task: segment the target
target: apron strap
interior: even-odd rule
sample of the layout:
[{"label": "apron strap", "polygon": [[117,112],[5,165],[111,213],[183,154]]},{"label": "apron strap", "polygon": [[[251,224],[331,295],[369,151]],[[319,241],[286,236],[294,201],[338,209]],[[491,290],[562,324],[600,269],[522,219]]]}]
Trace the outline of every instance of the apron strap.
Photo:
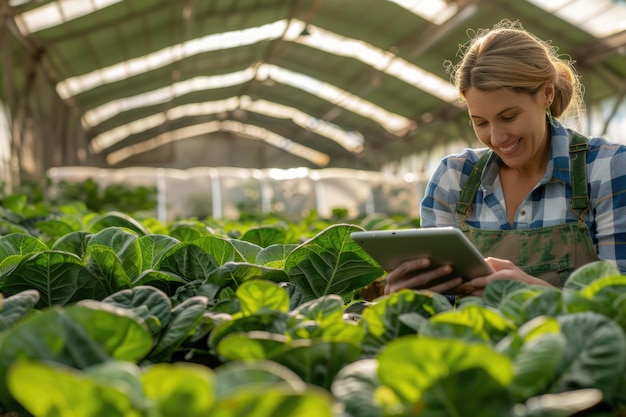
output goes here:
[{"label": "apron strap", "polygon": [[[573,132],[569,148],[570,160],[570,178],[572,185],[572,196],[570,202],[570,207],[578,216],[580,221],[584,221],[583,214],[589,209],[589,201],[587,185],[586,166],[586,155],[588,148],[588,139],[584,136],[576,132]],[[473,201],[480,185],[482,172],[492,151],[489,151],[484,153],[474,166],[467,180],[462,189],[460,198],[456,206],[456,212],[462,216],[462,224],[471,212]]]},{"label": "apron strap", "polygon": [[584,136],[576,132],[573,132],[569,148],[570,158],[570,178],[572,185],[572,196],[570,202],[570,207],[578,216],[580,221],[584,221],[583,214],[589,209],[589,201],[587,185],[586,166],[586,156],[588,148],[588,139]]},{"label": "apron strap", "polygon": [[492,152],[493,151],[486,151],[481,157],[474,166],[461,192],[461,196],[456,206],[456,212],[463,216],[462,222],[464,223],[465,219],[469,216],[472,207],[473,201],[480,185],[482,172]]}]

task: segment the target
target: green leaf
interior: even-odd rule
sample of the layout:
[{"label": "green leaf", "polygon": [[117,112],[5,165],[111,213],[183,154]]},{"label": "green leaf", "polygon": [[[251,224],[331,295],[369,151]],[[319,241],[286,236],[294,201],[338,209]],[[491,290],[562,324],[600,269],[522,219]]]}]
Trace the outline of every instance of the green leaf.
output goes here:
[{"label": "green leaf", "polygon": [[146,327],[129,311],[91,300],[85,300],[79,304],[63,308],[59,307],[43,310],[41,314],[29,316],[4,333],[0,341],[0,403],[7,404],[10,400],[6,393],[5,380],[10,367],[19,359],[29,359],[55,362],[81,369],[113,359],[135,362],[146,355],[152,347],[152,338]]},{"label": "green leaf", "polygon": [[87,376],[83,373],[60,364],[48,363],[27,362],[21,361],[14,366],[9,374],[7,383],[11,393],[34,417],[67,416],[118,417],[142,417],[142,413],[134,407],[128,394],[115,385],[100,384]]},{"label": "green leaf", "polygon": [[255,244],[237,239],[230,239],[230,242],[237,251],[237,255],[235,261],[239,262],[258,263],[256,261],[257,255],[261,252],[263,248]]},{"label": "green leaf", "polygon": [[298,245],[294,244],[274,244],[267,247],[260,251],[256,257],[255,262],[258,264],[276,268],[283,268],[285,264],[286,260],[288,256]]},{"label": "green leaf", "polygon": [[503,304],[509,298],[511,293],[517,292],[518,290],[527,288],[529,286],[521,281],[509,280],[499,280],[489,283],[486,287],[482,297],[485,306],[501,309]]},{"label": "green leaf", "polygon": [[352,295],[353,291],[364,287],[383,275],[383,270],[361,247],[350,238],[350,233],[357,230],[362,230],[357,226],[342,224],[337,224],[328,227],[296,248],[289,254],[285,263],[285,270],[289,276],[289,280],[299,286],[309,299],[314,299],[329,294],[337,294],[345,298]]},{"label": "green leaf", "polygon": [[26,195],[22,193],[16,193],[9,195],[5,196],[2,201],[2,206],[7,209],[12,211],[14,213],[19,215],[23,215],[25,210],[27,206],[27,202],[28,200]]},{"label": "green leaf", "polygon": [[534,338],[523,345],[517,354],[514,359],[514,377],[510,390],[514,394],[516,401],[524,401],[533,396],[547,392],[555,370],[562,360],[565,341],[561,334],[546,333],[541,336]]},{"label": "green leaf", "polygon": [[188,284],[188,282],[175,273],[166,272],[164,271],[146,270],[139,275],[136,280],[131,283],[132,286],[151,285],[159,287],[163,286],[163,284],[171,283],[180,284]]},{"label": "green leaf", "polygon": [[272,282],[258,280],[254,281],[246,281],[237,288],[236,293],[240,303],[241,311],[245,315],[251,315],[265,309],[278,311],[287,312],[289,308],[289,296],[285,290]]},{"label": "green leaf", "polygon": [[82,259],[87,253],[87,247],[89,241],[93,235],[92,233],[78,231],[69,233],[61,237],[53,244],[52,249],[54,250],[67,252],[75,255]]},{"label": "green leaf", "polygon": [[497,379],[484,368],[475,368],[473,369],[463,369],[452,373],[448,376],[437,381],[425,390],[422,401],[412,407],[420,416],[428,417],[461,416],[508,416],[514,404],[506,387],[501,384]]},{"label": "green leaf", "polygon": [[54,251],[45,251],[24,259],[4,278],[3,291],[5,295],[10,296],[31,289],[37,290],[41,296],[36,308],[57,305],[64,305],[86,299],[101,299],[106,295],[104,287],[101,282],[88,271],[77,256],[69,253]]},{"label": "green leaf", "polygon": [[73,225],[65,221],[57,219],[46,219],[35,223],[35,227],[45,234],[54,238],[59,238],[76,231]]},{"label": "green leaf", "polygon": [[150,354],[150,358],[162,361],[168,361],[176,349],[187,339],[192,336],[198,326],[201,322],[205,311],[208,305],[208,301],[206,297],[196,296],[186,300],[177,306],[172,311],[172,318],[163,333],[157,345]]},{"label": "green leaf", "polygon": [[158,269],[162,258],[173,248],[177,245],[180,241],[172,237],[165,235],[150,234],[145,236],[140,237],[138,241],[140,250],[142,263],[141,268],[142,272],[147,270]]},{"label": "green leaf", "polygon": [[36,305],[39,300],[39,293],[35,290],[26,290],[4,299],[0,298],[0,333],[12,327],[28,314]]},{"label": "green leaf", "polygon": [[339,295],[331,294],[307,302],[302,304],[292,311],[295,316],[301,316],[307,319],[313,320],[322,325],[329,322],[333,322],[341,319],[343,315],[343,300]]},{"label": "green leaf", "polygon": [[192,242],[205,251],[216,261],[217,265],[222,265],[226,263],[235,261],[238,253],[234,246],[229,239],[222,238],[214,235],[210,235],[208,236],[204,236],[197,239]]},{"label": "green leaf", "polygon": [[427,324],[422,330],[422,334],[433,336],[446,337],[461,337],[483,342],[495,343],[506,336],[510,332],[516,329],[516,326],[498,312],[482,306],[474,305],[468,305],[463,308],[440,313],[432,317]]},{"label": "green leaf", "polygon": [[348,364],[353,362],[359,358],[361,351],[359,347],[352,343],[342,342],[300,339],[295,341],[290,345],[290,349],[282,351],[275,351],[269,359],[273,360],[287,367],[296,373],[303,381],[329,390],[332,382],[339,371]]},{"label": "green leaf", "polygon": [[165,272],[170,272],[179,276],[187,282],[198,280],[205,281],[216,268],[218,264],[216,260],[204,250],[198,246],[189,242],[181,242],[174,247],[161,259],[160,269]]},{"label": "green leaf", "polygon": [[138,275],[142,265],[141,252],[137,235],[116,227],[110,227],[100,231],[92,236],[88,244],[88,252],[91,245],[108,247],[114,252],[128,279],[132,280]]},{"label": "green leaf", "polygon": [[133,311],[136,315],[146,321],[153,317],[156,319],[159,325],[159,329],[168,326],[172,316],[171,312],[172,304],[168,296],[162,291],[152,286],[138,286],[133,288],[120,291],[107,297],[102,301],[116,306]]},{"label": "green leaf", "polygon": [[209,336],[208,343],[210,348],[216,349],[221,340],[229,334],[242,332],[245,333],[258,330],[281,335],[286,335],[290,324],[292,320],[292,316],[286,313],[277,311],[267,311],[267,310],[251,316],[243,316],[241,315],[234,317],[230,320],[224,321],[218,324]]},{"label": "green leaf", "polygon": [[12,233],[0,237],[0,289],[2,282],[2,277],[13,270],[20,262],[24,258],[30,255],[47,251],[48,247],[41,241],[37,238],[27,234],[19,233]]},{"label": "green leaf", "polygon": [[511,360],[507,357],[498,353],[486,345],[478,344],[468,344],[459,340],[436,339],[425,337],[405,336],[389,343],[378,355],[379,365],[379,378],[382,384],[392,389],[404,404],[414,404],[421,400],[424,393],[441,380],[456,372],[475,369],[482,369],[503,387],[509,386],[513,378],[513,368]]},{"label": "green leaf", "polygon": [[621,385],[626,369],[626,335],[616,322],[605,316],[590,312],[585,312],[562,316],[558,318],[562,333],[566,340],[564,353],[562,361],[555,375],[555,379],[550,391],[555,393],[584,388],[597,388],[603,392],[605,400],[610,404],[619,399]]},{"label": "green leaf", "polygon": [[288,368],[273,361],[265,360],[256,360],[252,361],[235,361],[226,363],[215,369],[215,375],[220,384],[215,384],[215,394],[217,398],[225,398],[235,395],[239,392],[253,392],[258,390],[262,390],[269,386],[275,386],[280,385],[289,387],[294,392],[303,392],[308,388],[300,377]]},{"label": "green leaf", "polygon": [[209,416],[214,417],[299,417],[304,416],[327,417],[333,417],[333,400],[326,391],[315,387],[309,387],[303,392],[294,392],[290,386],[282,384],[271,384],[252,390],[242,390],[231,396],[219,400]]},{"label": "green leaf", "polygon": [[139,222],[132,217],[124,213],[115,211],[110,211],[101,215],[96,215],[90,222],[87,227],[87,231],[93,233],[97,233],[109,227],[125,228],[133,231],[141,236],[149,234],[149,231]]},{"label": "green leaf", "polygon": [[262,331],[251,331],[246,333],[232,333],[223,338],[217,346],[216,351],[221,357],[231,361],[245,361],[252,360],[271,359],[280,352],[288,350],[291,348],[288,343],[288,339],[284,335]]},{"label": "green leaf", "polygon": [[[438,312],[432,293],[405,289],[385,297],[375,304],[370,306],[363,311],[363,323],[366,331],[363,341],[363,351],[369,355],[374,355],[388,343],[401,336],[418,333],[415,329],[425,325],[428,319]],[[405,324],[399,317],[407,317],[409,314],[412,324]]]},{"label": "green leaf", "polygon": [[98,278],[104,285],[108,295],[109,295],[121,289],[129,288],[131,285],[131,280],[123,266],[121,261],[113,249],[105,245],[90,243],[87,250],[88,252],[86,269],[94,276]]},{"label": "green leaf", "polygon": [[287,275],[284,270],[253,264],[237,262],[228,262],[216,268],[208,277],[208,281],[215,283],[222,287],[232,284],[232,286],[237,287],[248,281],[261,280],[271,281],[277,283],[287,281]]},{"label": "green leaf", "polygon": [[277,225],[265,226],[266,225],[249,228],[240,238],[240,240],[247,241],[263,248],[277,244],[285,244],[287,239],[287,229],[282,225]]},{"label": "green leaf", "polygon": [[564,288],[575,290],[581,290],[596,280],[605,276],[622,275],[614,262],[603,260],[599,260],[594,262],[588,263],[578,268],[569,276],[564,285]]},{"label": "green leaf", "polygon": [[216,385],[214,373],[208,367],[189,363],[178,363],[174,364],[160,363],[148,368],[141,377],[146,397],[155,402],[155,407],[160,417],[179,417],[183,415],[187,417],[203,417],[212,415],[211,410],[215,403],[214,386]]},{"label": "green leaf", "polygon": [[345,411],[347,416],[360,417],[383,417],[382,410],[376,399],[376,391],[379,385],[378,374],[378,361],[374,359],[361,359],[347,365],[336,375],[330,388],[333,395],[339,402],[345,406]]},{"label": "green leaf", "polygon": [[623,296],[626,291],[626,275],[613,275],[611,276],[605,276],[596,280],[580,291],[580,294],[588,298],[598,299],[602,299],[607,302],[611,303]]}]

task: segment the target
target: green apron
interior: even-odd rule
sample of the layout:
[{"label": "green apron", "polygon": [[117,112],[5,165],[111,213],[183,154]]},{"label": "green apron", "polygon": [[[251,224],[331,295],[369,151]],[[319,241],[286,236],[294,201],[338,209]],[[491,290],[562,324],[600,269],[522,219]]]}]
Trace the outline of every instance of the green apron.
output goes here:
[{"label": "green apron", "polygon": [[578,133],[574,133],[569,147],[570,161],[570,176],[572,184],[572,196],[569,207],[577,214],[579,221],[541,228],[510,230],[485,230],[472,227],[466,224],[466,220],[471,210],[472,204],[479,186],[482,172],[491,152],[486,152],[476,164],[463,188],[456,210],[461,219],[461,229],[483,255],[509,260],[530,275],[544,280],[557,287],[562,287],[569,276],[576,268],[598,259],[588,228],[584,220],[584,214],[589,208],[586,172],[586,152],[588,148],[587,139]]}]

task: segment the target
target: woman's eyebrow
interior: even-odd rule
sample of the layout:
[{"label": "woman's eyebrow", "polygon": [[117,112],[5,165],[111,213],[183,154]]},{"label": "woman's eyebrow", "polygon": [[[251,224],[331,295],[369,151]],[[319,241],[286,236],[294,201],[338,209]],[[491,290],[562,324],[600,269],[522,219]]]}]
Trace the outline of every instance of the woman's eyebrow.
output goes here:
[{"label": "woman's eyebrow", "polygon": [[[498,116],[502,115],[502,114],[517,108],[517,106],[511,106],[499,112],[496,116]],[[473,118],[477,118],[484,119],[484,117],[477,115],[470,114],[470,117]]]}]

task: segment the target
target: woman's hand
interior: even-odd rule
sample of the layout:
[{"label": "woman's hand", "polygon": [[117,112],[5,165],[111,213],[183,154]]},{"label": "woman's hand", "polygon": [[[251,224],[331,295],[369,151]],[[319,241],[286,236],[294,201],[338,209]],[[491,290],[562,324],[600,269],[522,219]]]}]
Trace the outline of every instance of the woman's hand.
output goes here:
[{"label": "woman's hand", "polygon": [[406,288],[415,289],[426,289],[435,292],[441,293],[459,286],[463,282],[460,277],[454,278],[440,283],[432,284],[430,283],[452,272],[452,267],[448,265],[439,267],[432,270],[427,270],[431,263],[430,259],[426,258],[418,258],[420,259],[409,260],[404,262],[395,269],[389,272],[386,277],[385,294],[389,294]]},{"label": "woman's hand", "polygon": [[514,280],[523,282],[534,285],[542,285],[551,286],[545,281],[527,274],[511,262],[503,259],[489,257],[485,259],[491,266],[495,272],[486,276],[473,279],[468,282],[464,283],[457,288],[457,292],[461,295],[469,295],[482,296],[484,290],[488,283],[497,280]]}]

